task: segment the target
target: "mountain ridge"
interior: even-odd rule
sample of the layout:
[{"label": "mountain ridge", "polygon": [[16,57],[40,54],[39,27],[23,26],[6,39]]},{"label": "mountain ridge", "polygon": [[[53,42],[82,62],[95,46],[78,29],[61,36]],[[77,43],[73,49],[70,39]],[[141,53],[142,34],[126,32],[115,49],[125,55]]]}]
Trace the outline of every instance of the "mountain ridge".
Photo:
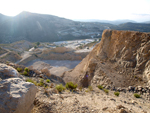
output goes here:
[{"label": "mountain ridge", "polygon": [[125,19],[117,20],[109,21],[111,20],[106,20],[92,19],[73,19],[74,21],[87,22],[94,22],[107,23],[115,25],[117,25],[130,22],[134,23],[138,23],[138,22],[131,20]]},{"label": "mountain ridge", "polygon": [[82,39],[93,38],[101,38],[103,30],[108,29],[125,30],[129,30],[145,32],[150,32],[150,24],[134,23],[126,23],[118,25],[109,24],[109,23],[89,22],[79,22],[51,15],[45,14],[29,13],[31,12],[29,12],[24,11],[19,14],[13,17],[6,16],[2,14],[0,14],[0,43],[11,43],[16,41],[25,40],[33,42],[50,42],[68,40]]}]

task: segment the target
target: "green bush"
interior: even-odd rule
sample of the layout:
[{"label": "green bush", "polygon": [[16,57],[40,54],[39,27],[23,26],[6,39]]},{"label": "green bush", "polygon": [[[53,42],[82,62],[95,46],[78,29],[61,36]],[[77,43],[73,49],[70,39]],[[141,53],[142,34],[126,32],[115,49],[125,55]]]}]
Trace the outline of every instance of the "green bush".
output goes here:
[{"label": "green bush", "polygon": [[56,85],[56,87],[55,87],[58,92],[61,92],[65,90],[65,88],[61,83],[60,85]]},{"label": "green bush", "polygon": [[114,95],[119,96],[120,92],[114,92]]},{"label": "green bush", "polygon": [[24,70],[24,71],[29,72],[29,69],[26,67]]},{"label": "green bush", "polygon": [[15,69],[19,72],[20,72],[24,69],[20,68]]},{"label": "green bush", "polygon": [[72,90],[77,88],[77,84],[73,84],[72,82],[67,82],[69,83],[66,83],[65,87],[68,89],[72,89]]},{"label": "green bush", "polygon": [[26,82],[30,82],[36,85],[37,85],[37,82],[31,79],[27,79]]},{"label": "green bush", "polygon": [[40,79],[40,83],[39,81],[38,86],[44,86],[44,80],[42,79]]},{"label": "green bush", "polygon": [[24,71],[22,74],[26,76],[28,76],[29,75],[27,71]]},{"label": "green bush", "polygon": [[104,91],[107,95],[109,92],[109,90],[108,89],[104,89]]},{"label": "green bush", "polygon": [[134,93],[134,97],[139,98],[141,97],[140,94]]},{"label": "green bush", "polygon": [[48,79],[45,81],[48,83],[50,83],[50,80]]},{"label": "green bush", "polygon": [[103,86],[102,85],[98,85],[97,87],[102,90],[103,88]]}]

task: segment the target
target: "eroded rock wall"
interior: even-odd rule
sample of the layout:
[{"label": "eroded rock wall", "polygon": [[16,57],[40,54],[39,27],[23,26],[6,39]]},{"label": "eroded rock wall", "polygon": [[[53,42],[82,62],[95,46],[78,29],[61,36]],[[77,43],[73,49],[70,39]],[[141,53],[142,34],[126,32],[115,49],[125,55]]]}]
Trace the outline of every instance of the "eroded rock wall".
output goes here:
[{"label": "eroded rock wall", "polygon": [[[122,86],[124,87],[132,84],[133,85],[134,85],[141,82],[139,80],[143,81],[144,79],[146,80],[150,80],[150,76],[149,71],[150,66],[149,60],[150,62],[150,34],[146,33],[137,32],[131,31],[126,31],[108,30],[104,30],[101,42],[95,46],[95,48],[91,51],[87,57],[82,60],[82,62],[69,72],[65,72],[62,76],[66,82],[71,81],[73,81],[83,86],[87,86],[93,84],[104,84],[106,83],[110,85],[118,86]],[[134,79],[136,78],[140,78],[138,80]],[[147,82],[149,81],[145,81],[143,82]]]}]

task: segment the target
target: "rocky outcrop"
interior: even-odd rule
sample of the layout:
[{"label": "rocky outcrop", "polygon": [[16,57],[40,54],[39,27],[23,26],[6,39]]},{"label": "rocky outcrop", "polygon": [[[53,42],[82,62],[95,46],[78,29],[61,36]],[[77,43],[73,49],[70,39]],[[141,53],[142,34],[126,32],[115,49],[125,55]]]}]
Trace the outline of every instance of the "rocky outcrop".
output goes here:
[{"label": "rocky outcrop", "polygon": [[25,81],[20,78],[22,78],[17,71],[17,70],[12,67],[5,64],[1,64],[0,62],[0,113],[28,113],[32,110],[33,104],[33,102],[35,98],[35,96],[37,89],[35,85],[31,83]]},{"label": "rocky outcrop", "polygon": [[12,67],[5,64],[1,64],[0,62],[0,77],[1,79],[12,78],[18,77],[19,75],[18,71]]},{"label": "rocky outcrop", "polygon": [[69,72],[65,72],[62,76],[66,82],[71,81],[73,81],[83,86],[87,86],[93,84],[97,84],[95,85],[101,84],[106,85],[108,84],[112,86],[119,86],[126,87],[130,85],[142,84],[147,83],[150,78],[149,69],[150,65],[149,61],[150,57],[150,34],[146,33],[137,32],[131,31],[126,31],[108,30],[104,30],[101,42],[95,46],[95,47],[85,59],[83,59],[81,63],[74,69]]},{"label": "rocky outcrop", "polygon": [[0,112],[3,113],[28,113],[32,110],[33,106],[33,101],[34,101],[37,90],[37,89],[34,84],[28,82],[24,82],[22,79],[18,78],[10,78],[8,79],[2,80],[0,83]]}]

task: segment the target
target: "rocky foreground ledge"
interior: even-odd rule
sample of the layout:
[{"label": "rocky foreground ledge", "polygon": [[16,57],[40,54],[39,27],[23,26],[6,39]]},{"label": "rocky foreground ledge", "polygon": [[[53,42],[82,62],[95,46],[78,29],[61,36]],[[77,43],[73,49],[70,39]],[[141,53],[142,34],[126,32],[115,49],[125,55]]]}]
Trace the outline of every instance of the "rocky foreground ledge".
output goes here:
[{"label": "rocky foreground ledge", "polygon": [[3,113],[28,113],[32,110],[33,106],[33,104],[37,90],[36,86],[34,84],[27,82],[26,82],[20,78],[19,79],[20,74],[12,67],[4,64],[0,64],[0,80],[1,78],[0,85],[0,112]]}]

